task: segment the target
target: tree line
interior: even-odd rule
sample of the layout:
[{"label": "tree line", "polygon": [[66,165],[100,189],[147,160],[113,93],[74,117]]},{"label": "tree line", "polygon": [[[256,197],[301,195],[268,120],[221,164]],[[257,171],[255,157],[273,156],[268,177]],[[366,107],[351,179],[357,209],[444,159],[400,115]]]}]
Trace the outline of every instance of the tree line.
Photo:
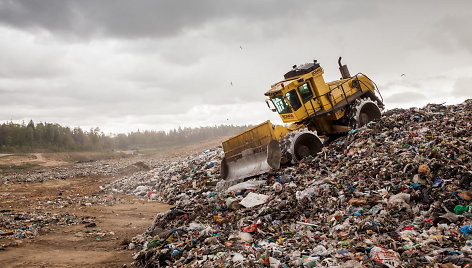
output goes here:
[{"label": "tree line", "polygon": [[0,152],[22,152],[45,151],[96,151],[156,148],[195,143],[214,138],[233,135],[245,130],[250,126],[244,126],[222,125],[209,127],[187,128],[180,128],[169,131],[136,131],[125,134],[111,135],[106,135],[97,127],[86,131],[78,127],[73,128],[65,127],[55,123],[41,123],[35,124],[32,120],[27,124],[23,123],[19,124],[11,122],[4,123],[0,125]]}]

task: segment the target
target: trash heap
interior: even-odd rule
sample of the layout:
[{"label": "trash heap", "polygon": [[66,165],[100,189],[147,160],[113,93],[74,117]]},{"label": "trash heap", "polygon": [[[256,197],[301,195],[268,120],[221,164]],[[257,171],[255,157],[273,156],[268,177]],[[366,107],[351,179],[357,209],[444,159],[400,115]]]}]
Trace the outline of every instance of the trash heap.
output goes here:
[{"label": "trash heap", "polygon": [[[85,219],[76,216],[68,213],[53,213],[34,211],[36,212],[28,212],[16,211],[8,209],[0,210],[0,239],[15,239],[32,238],[48,231],[52,225],[73,225],[82,223]],[[0,249],[6,246],[4,245],[0,245]]]},{"label": "trash heap", "polygon": [[66,179],[78,177],[101,176],[118,176],[124,173],[131,173],[150,167],[157,166],[160,161],[156,161],[145,159],[142,157],[136,157],[132,158],[128,158],[101,160],[76,163],[73,165],[69,165],[54,167],[44,167],[32,170],[11,172],[4,174],[5,173],[0,174],[0,184],[28,183],[29,182],[44,182],[50,180]]},{"label": "trash heap", "polygon": [[125,194],[132,194],[138,196],[146,197],[150,199],[172,204],[179,202],[191,201],[190,197],[195,195],[190,191],[195,190],[202,189],[202,186],[209,187],[215,186],[219,179],[219,163],[224,154],[222,148],[215,148],[211,150],[207,150],[200,154],[193,156],[179,157],[171,161],[162,161],[160,166],[150,171],[143,171],[134,173],[130,176],[126,176],[107,185],[101,187],[101,191]]},{"label": "trash heap", "polygon": [[329,143],[318,155],[272,173],[262,175],[219,192],[215,190],[222,150],[217,148],[178,162],[171,163],[142,174],[121,180],[104,187],[105,190],[126,192],[173,204],[174,208],[156,216],[146,232],[133,238],[128,248],[137,250],[134,256],[136,264],[146,267],[172,266],[177,267],[373,267],[469,267],[472,263],[472,174],[471,163],[472,151],[471,132],[472,99],[461,104],[448,106],[432,104],[419,108],[389,110],[378,122],[373,122]]},{"label": "trash heap", "polygon": [[[126,201],[116,196],[110,195],[99,195],[94,194],[89,196],[76,196],[72,195],[68,196],[59,196],[55,198],[50,198],[50,200],[38,200],[34,207],[32,205],[29,205],[36,210],[62,209],[75,206],[95,206],[99,205],[104,206],[111,206],[115,204],[124,202]],[[16,201],[8,200],[9,204]],[[2,201],[1,197],[0,201]],[[16,202],[17,204],[20,202]]]}]

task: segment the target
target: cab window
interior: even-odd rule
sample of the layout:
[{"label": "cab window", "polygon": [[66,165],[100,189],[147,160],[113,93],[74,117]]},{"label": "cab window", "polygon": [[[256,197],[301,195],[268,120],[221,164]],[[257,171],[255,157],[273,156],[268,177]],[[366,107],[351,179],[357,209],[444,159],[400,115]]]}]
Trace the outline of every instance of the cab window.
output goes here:
[{"label": "cab window", "polygon": [[286,93],[286,97],[290,103],[290,104],[294,110],[298,110],[301,106],[301,103],[295,89]]},{"label": "cab window", "polygon": [[281,96],[276,96],[271,99],[279,114],[291,113],[291,109],[290,108],[283,97]]},{"label": "cab window", "polygon": [[298,87],[298,90],[301,98],[303,102],[304,103],[305,103],[313,98],[313,94],[308,83],[305,83]]}]

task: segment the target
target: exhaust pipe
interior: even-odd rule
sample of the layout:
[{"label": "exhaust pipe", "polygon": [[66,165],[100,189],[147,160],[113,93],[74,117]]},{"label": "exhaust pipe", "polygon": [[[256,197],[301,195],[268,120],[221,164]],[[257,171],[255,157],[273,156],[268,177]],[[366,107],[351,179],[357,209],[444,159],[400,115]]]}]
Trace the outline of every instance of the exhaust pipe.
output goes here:
[{"label": "exhaust pipe", "polygon": [[351,78],[351,76],[348,69],[347,65],[342,65],[341,61],[342,57],[339,57],[338,62],[340,72],[342,76],[342,79],[346,79]]}]

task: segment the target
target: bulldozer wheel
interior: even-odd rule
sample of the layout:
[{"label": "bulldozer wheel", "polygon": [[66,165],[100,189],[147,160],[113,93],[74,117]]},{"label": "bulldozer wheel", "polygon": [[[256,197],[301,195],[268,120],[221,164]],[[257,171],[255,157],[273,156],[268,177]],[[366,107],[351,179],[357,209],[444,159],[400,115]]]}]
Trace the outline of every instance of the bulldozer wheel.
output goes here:
[{"label": "bulldozer wheel", "polygon": [[355,127],[360,127],[367,124],[371,121],[376,120],[381,118],[381,111],[376,102],[368,98],[367,98],[357,100],[353,108],[351,115],[352,125]]},{"label": "bulldozer wheel", "polygon": [[298,161],[306,157],[311,155],[312,156],[316,155],[317,153],[321,151],[322,143],[318,137],[317,136],[310,133],[303,133],[297,137],[296,138],[294,143],[293,144],[293,150],[292,150],[294,158]]},{"label": "bulldozer wheel", "polygon": [[369,120],[369,114],[365,113],[366,112],[362,112],[361,114],[360,112],[359,119],[359,124],[362,126],[366,124],[372,120]]}]

